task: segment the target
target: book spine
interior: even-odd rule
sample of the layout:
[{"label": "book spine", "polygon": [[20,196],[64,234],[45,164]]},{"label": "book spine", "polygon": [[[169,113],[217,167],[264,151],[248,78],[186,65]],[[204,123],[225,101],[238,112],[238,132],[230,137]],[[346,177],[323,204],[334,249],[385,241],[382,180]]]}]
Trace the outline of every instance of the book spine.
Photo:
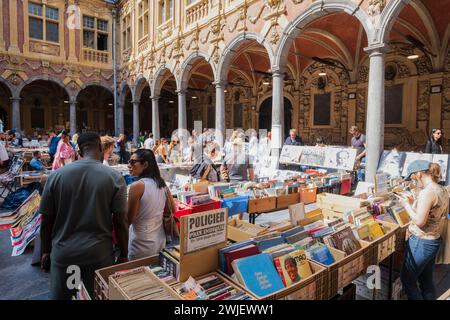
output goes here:
[{"label": "book spine", "polygon": [[284,285],[285,287],[286,285],[286,284],[283,273],[279,258],[276,258],[274,261],[275,266],[277,271],[281,278]]}]

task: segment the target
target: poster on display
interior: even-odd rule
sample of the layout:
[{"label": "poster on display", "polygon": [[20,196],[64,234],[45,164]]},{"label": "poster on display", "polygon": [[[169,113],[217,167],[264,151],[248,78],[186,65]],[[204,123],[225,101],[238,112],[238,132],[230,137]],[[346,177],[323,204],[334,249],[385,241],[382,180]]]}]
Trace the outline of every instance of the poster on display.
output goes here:
[{"label": "poster on display", "polygon": [[425,160],[431,162],[432,160],[433,155],[431,154],[424,154],[420,153],[406,152],[406,156],[405,161],[403,166],[402,175],[404,177],[406,177],[407,173],[407,169],[410,163],[411,164],[413,161],[418,160]]},{"label": "poster on display", "polygon": [[447,181],[447,175],[448,169],[447,171],[448,165],[448,154],[434,154],[432,158],[432,162],[435,163],[439,164],[439,165],[441,169],[441,181]]},{"label": "poster on display", "polygon": [[184,245],[184,254],[210,247],[225,242],[227,239],[227,208],[220,209],[209,211],[193,214],[184,217],[181,219],[186,219],[184,238],[185,238]]},{"label": "poster on display", "polygon": [[325,161],[324,166],[328,168],[352,171],[354,167],[357,149],[349,148],[327,147],[329,148],[325,148]]},{"label": "poster on display", "polygon": [[405,162],[406,154],[405,152],[400,152],[395,149],[391,150],[384,150],[379,162],[379,167],[378,165],[377,173],[384,173],[389,174],[391,178],[401,177],[403,167]]},{"label": "poster on display", "polygon": [[326,149],[328,148],[312,147],[303,147],[301,152],[300,163],[301,165],[305,165],[315,167],[324,167],[325,165]]},{"label": "poster on display", "polygon": [[280,156],[279,163],[292,164],[297,164],[299,163],[302,152],[302,146],[284,145],[281,152]]},{"label": "poster on display", "polygon": [[291,179],[291,178],[299,175],[299,172],[297,171],[285,170],[274,170],[270,176],[269,174],[269,179],[274,180],[287,180]]},{"label": "poster on display", "polygon": [[278,164],[278,160],[277,157],[271,156],[266,155],[260,159],[259,158],[255,166],[255,174],[259,177],[270,177],[277,169]]}]

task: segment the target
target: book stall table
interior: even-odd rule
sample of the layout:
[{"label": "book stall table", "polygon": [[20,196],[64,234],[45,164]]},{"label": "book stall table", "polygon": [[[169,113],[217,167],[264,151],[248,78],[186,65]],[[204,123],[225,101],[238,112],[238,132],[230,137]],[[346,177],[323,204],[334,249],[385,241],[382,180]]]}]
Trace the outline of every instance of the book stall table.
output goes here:
[{"label": "book stall table", "polygon": [[19,181],[18,185],[23,186],[35,182],[39,182],[45,184],[46,180],[47,181],[48,177],[52,171],[50,170],[45,170],[43,171],[23,171],[16,176],[16,177]]}]

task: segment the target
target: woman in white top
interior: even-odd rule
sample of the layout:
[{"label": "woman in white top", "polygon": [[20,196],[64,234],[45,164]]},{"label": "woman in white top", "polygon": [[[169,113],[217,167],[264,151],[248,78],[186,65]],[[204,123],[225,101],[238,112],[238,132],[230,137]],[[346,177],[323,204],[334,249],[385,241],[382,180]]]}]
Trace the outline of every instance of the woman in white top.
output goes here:
[{"label": "woman in white top", "polygon": [[129,260],[132,260],[157,254],[166,246],[166,237],[163,225],[163,214],[166,202],[166,186],[165,181],[161,178],[159,169],[154,155],[151,150],[144,149],[140,149],[133,153],[128,165],[131,176],[138,176],[139,180],[135,182],[130,186],[128,198],[128,223],[130,224],[129,247]]},{"label": "woman in white top", "polygon": [[404,260],[400,276],[403,287],[409,300],[436,300],[436,291],[433,279],[433,275],[435,266],[435,260],[441,245],[441,228],[447,216],[449,205],[449,195],[445,188],[438,184],[440,177],[440,165],[422,160],[415,160],[408,166],[406,180],[412,179],[416,180],[418,187],[422,189],[418,195],[417,200],[410,196],[401,194],[399,197],[402,204],[405,208],[410,216],[411,220],[408,231],[411,235],[407,242],[405,250]]}]

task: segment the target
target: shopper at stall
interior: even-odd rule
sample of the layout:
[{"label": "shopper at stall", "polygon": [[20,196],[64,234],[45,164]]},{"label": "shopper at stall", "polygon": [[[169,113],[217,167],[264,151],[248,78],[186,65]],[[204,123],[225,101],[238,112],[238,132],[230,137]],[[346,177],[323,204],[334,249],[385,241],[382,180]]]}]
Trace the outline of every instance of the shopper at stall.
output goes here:
[{"label": "shopper at stall", "polygon": [[157,163],[169,163],[168,156],[168,146],[167,148],[168,143],[166,139],[161,137],[160,144],[157,149],[156,153],[157,155],[156,157]]},{"label": "shopper at stall", "polygon": [[301,138],[301,137],[298,136],[297,133],[296,129],[290,129],[289,136],[290,137],[287,137],[284,144],[286,145],[290,145],[303,146],[304,144]]},{"label": "shopper at stall", "polygon": [[324,137],[320,136],[316,138],[316,145],[314,146],[319,147],[326,147],[326,142]]},{"label": "shopper at stall", "polygon": [[436,154],[441,154],[443,153],[442,140],[443,140],[442,135],[442,131],[439,129],[432,129],[429,139],[426,144],[425,151],[423,152],[427,153]]},{"label": "shopper at stall", "polygon": [[190,175],[195,179],[203,181],[218,182],[220,178],[219,174],[213,164],[213,160],[216,156],[216,147],[214,142],[209,142],[204,149],[204,153],[202,156],[201,162],[193,166],[191,170]]},{"label": "shopper at stall", "polygon": [[120,164],[124,164],[127,163],[129,156],[129,155],[126,149],[127,147],[127,140],[125,135],[124,134],[120,134],[118,140],[117,139],[117,144],[119,148],[119,158],[120,156],[119,162]]},{"label": "shopper at stall", "polygon": [[357,126],[352,126],[349,131],[352,136],[351,142],[352,148],[356,149],[355,167],[358,181],[364,181],[364,170],[366,159],[366,137],[360,130]]},{"label": "shopper at stall", "polygon": [[45,165],[42,161],[41,159],[41,155],[40,151],[34,151],[33,153],[33,157],[29,164],[32,170],[36,171],[40,171],[45,170]]},{"label": "shopper at stall", "polygon": [[244,145],[244,141],[237,139],[233,142],[232,152],[228,154],[225,154],[225,160],[220,169],[220,173],[223,180],[234,182],[250,181],[254,180],[254,173],[253,166],[249,162],[249,157],[245,154]]},{"label": "shopper at stall", "polygon": [[[408,299],[413,300],[434,300],[437,298],[433,278],[436,257],[441,245],[441,227],[445,220],[448,212],[449,204],[449,195],[445,188],[438,184],[440,177],[440,165],[422,160],[415,160],[408,166],[406,180],[413,179],[417,182],[418,187],[422,189],[415,200],[413,195],[399,194],[400,203],[404,206],[411,218],[411,222],[408,230],[411,235],[408,240],[406,245],[404,259],[400,277]],[[419,281],[419,287],[416,285]]]},{"label": "shopper at stall", "polygon": [[9,157],[8,153],[6,149],[5,134],[2,132],[0,132],[0,173],[2,173],[8,170],[9,162]]},{"label": "shopper at stall", "polygon": [[144,148],[150,150],[152,150],[155,144],[155,142],[153,138],[153,134],[149,132],[148,137],[144,142]]},{"label": "shopper at stall", "polygon": [[60,136],[57,136],[55,131],[54,130],[50,130],[49,135],[48,144],[47,142],[49,149],[50,161],[53,162],[57,147],[60,140]]},{"label": "shopper at stall", "polygon": [[64,130],[61,134],[61,138],[58,144],[54,158],[53,164],[52,166],[52,170],[56,170],[64,166],[69,164],[73,161],[75,157],[74,150],[70,142],[70,137]]},{"label": "shopper at stall", "polygon": [[126,222],[127,205],[125,181],[120,173],[102,164],[102,150],[100,137],[94,133],[84,133],[79,136],[78,142],[79,154],[81,159],[50,174],[46,183],[42,196],[39,211],[42,216],[41,238],[42,244],[42,252],[41,267],[47,271],[51,260],[51,276],[50,299],[70,299],[74,292],[67,287],[68,277],[80,276],[89,294],[93,297],[94,274],[96,270],[113,264],[112,230],[114,225],[120,250],[119,262],[127,262],[128,226]]},{"label": "shopper at stall", "polygon": [[166,202],[166,186],[165,182],[161,177],[159,169],[154,155],[152,151],[144,149],[139,149],[133,153],[128,164],[130,175],[139,177],[139,180],[135,182],[130,186],[128,198],[128,221],[130,225],[129,250],[129,259],[132,260],[157,254],[166,246],[166,237],[163,225],[163,214]]},{"label": "shopper at stall", "polygon": [[174,136],[168,148],[168,160],[170,163],[174,163],[178,161],[181,152],[180,150],[181,146],[179,142],[179,138],[176,136]]},{"label": "shopper at stall", "polygon": [[113,138],[109,136],[102,136],[101,139],[103,154],[103,164],[109,166],[109,160],[112,155],[113,154],[115,141],[114,138]]}]

